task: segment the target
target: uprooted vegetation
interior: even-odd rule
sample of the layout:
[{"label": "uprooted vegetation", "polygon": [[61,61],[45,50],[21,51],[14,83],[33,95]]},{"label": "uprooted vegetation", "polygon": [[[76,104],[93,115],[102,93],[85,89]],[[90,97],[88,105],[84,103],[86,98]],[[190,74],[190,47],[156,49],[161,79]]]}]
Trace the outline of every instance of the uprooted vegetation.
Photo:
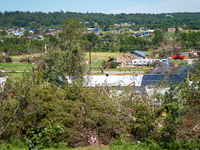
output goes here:
[{"label": "uprooted vegetation", "polygon": [[[191,74],[189,78],[192,84],[185,82],[178,86],[171,85],[169,90],[165,95],[160,94],[156,95],[149,99],[145,94],[137,92],[130,87],[123,89],[121,94],[114,90],[108,92],[107,86],[95,87],[85,87],[80,84],[81,80],[75,82],[62,87],[59,87],[53,84],[48,85],[42,80],[42,76],[39,72],[25,76],[22,81],[18,82],[7,81],[1,94],[4,105],[3,108],[3,122],[1,139],[8,142],[14,136],[24,141],[27,139],[32,142],[38,140],[39,142],[32,145],[32,148],[38,148],[40,144],[49,141],[47,146],[55,146],[55,143],[65,142],[71,147],[75,147],[92,144],[91,137],[96,137],[101,144],[108,145],[114,139],[120,139],[125,142],[136,141],[142,141],[147,143],[152,143],[156,142],[160,148],[175,148],[177,145],[181,147],[189,148],[190,144],[184,145],[192,140],[197,143],[200,137],[199,123],[200,115],[199,75],[199,70],[195,74]],[[154,108],[151,100],[156,99],[162,104]],[[58,131],[58,125],[62,128],[62,132],[53,135],[53,130]],[[199,148],[198,144],[193,147]],[[33,138],[37,135],[39,138]],[[179,143],[182,139],[182,145]],[[52,124],[56,125],[51,128]],[[42,138],[41,140],[37,139]]]}]

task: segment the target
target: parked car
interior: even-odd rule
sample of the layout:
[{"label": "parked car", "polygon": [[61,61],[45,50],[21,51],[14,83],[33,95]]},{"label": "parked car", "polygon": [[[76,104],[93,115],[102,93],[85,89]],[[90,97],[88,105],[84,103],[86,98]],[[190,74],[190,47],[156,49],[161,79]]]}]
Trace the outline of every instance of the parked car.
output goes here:
[{"label": "parked car", "polygon": [[172,60],[177,60],[178,59],[182,60],[186,58],[184,57],[186,56],[174,55],[172,56]]}]

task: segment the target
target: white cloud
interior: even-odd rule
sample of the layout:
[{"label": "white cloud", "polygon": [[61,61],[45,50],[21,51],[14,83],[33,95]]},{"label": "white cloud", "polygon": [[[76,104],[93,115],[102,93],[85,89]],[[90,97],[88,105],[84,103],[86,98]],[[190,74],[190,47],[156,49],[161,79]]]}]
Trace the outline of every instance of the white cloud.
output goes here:
[{"label": "white cloud", "polygon": [[156,3],[158,4],[146,5],[146,4],[134,6],[129,8],[117,10],[114,10],[110,12],[107,13],[111,13],[115,14],[124,13],[164,13],[181,12],[199,12],[200,10],[200,0],[167,0],[165,1]]}]

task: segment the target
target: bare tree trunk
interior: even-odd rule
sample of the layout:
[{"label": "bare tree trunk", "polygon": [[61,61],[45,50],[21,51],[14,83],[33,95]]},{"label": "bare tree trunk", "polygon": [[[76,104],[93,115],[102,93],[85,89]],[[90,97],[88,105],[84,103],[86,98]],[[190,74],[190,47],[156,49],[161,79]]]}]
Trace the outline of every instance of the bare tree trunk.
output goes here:
[{"label": "bare tree trunk", "polygon": [[34,72],[35,68],[33,66],[33,85],[35,82],[35,77]]}]

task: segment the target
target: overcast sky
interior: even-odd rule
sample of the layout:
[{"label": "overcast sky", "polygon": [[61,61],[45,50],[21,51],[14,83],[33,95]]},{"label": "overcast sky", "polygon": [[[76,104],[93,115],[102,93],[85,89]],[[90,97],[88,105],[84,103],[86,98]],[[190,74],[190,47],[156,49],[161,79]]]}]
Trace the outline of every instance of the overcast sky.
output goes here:
[{"label": "overcast sky", "polygon": [[121,13],[161,13],[184,12],[200,12],[200,0],[102,0],[98,1],[90,0],[0,0],[0,10],[1,12],[8,11],[25,11],[36,12],[34,11],[50,12],[61,11],[61,9],[68,11],[75,12],[82,12],[86,13],[87,12],[108,13],[112,13],[116,14]]}]

